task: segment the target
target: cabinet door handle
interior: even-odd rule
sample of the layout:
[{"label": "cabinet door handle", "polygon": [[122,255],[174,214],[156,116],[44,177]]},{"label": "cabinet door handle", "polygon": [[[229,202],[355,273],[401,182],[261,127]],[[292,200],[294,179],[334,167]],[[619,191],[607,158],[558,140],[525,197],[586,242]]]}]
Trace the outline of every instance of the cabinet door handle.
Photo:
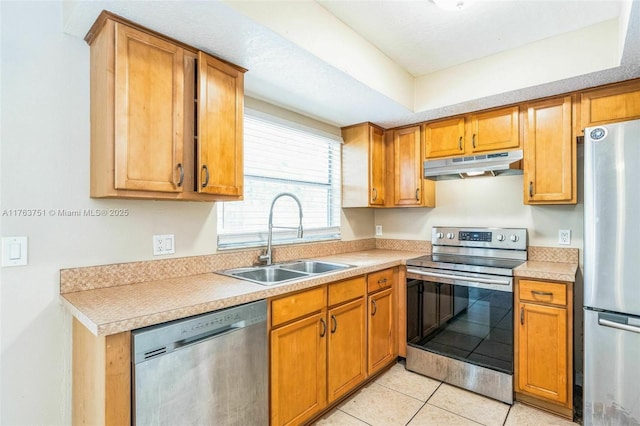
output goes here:
[{"label": "cabinet door handle", "polygon": [[337,329],[337,320],[335,316],[336,315],[331,315],[332,325],[331,334],[335,333]]},{"label": "cabinet door handle", "polygon": [[419,203],[420,199],[419,196],[420,188],[417,188],[416,190],[415,197],[416,201],[418,201]]},{"label": "cabinet door handle", "polygon": [[202,169],[205,173],[205,179],[203,183],[202,184],[202,188],[203,188],[207,187],[209,180],[209,171],[207,165],[203,165],[202,168]]},{"label": "cabinet door handle", "polygon": [[472,146],[475,150],[476,146],[476,134],[473,134],[472,137]]},{"label": "cabinet door handle", "polygon": [[181,187],[183,183],[184,179],[184,168],[182,164],[183,163],[178,163],[177,167],[179,170],[179,180],[177,184],[177,187]]},{"label": "cabinet door handle", "polygon": [[320,336],[321,338],[325,336],[326,332],[326,323],[322,317],[320,320],[320,322],[322,326],[322,332],[321,330]]},{"label": "cabinet door handle", "polygon": [[375,299],[372,299],[372,311],[371,316],[374,316],[376,314],[377,310],[377,305]]},{"label": "cabinet door handle", "polygon": [[553,296],[553,293],[551,292],[541,291],[533,290],[530,292],[534,295],[543,296]]},{"label": "cabinet door handle", "polygon": [[372,191],[372,201],[374,202],[376,201],[378,196],[378,192],[376,188],[373,188]]},{"label": "cabinet door handle", "polygon": [[463,138],[461,135],[459,138],[459,141],[458,146],[460,151],[464,150],[463,149],[463,144],[462,146]]},{"label": "cabinet door handle", "polygon": [[529,196],[532,197],[533,197],[533,183],[531,180],[529,183]]},{"label": "cabinet door handle", "polygon": [[522,306],[520,309],[520,321],[523,326],[524,324],[524,309]]}]

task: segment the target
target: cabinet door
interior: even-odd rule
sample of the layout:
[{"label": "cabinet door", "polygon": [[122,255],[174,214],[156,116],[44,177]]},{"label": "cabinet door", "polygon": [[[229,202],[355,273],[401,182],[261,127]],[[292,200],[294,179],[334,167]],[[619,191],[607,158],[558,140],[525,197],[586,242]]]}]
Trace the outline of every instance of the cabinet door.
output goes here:
[{"label": "cabinet door", "polygon": [[567,342],[567,309],[528,303],[519,303],[518,348],[518,356],[516,372],[516,383],[519,391],[562,404],[566,404],[568,399]]},{"label": "cabinet door", "polygon": [[370,376],[394,359],[394,338],[393,331],[394,327],[393,314],[393,289],[390,288],[368,296],[368,372]]},{"label": "cabinet door", "polygon": [[425,124],[423,129],[425,141],[424,157],[427,159],[460,155],[464,153],[464,137],[465,121],[463,116],[459,118],[449,119]]},{"label": "cabinet door", "polygon": [[316,314],[272,330],[270,339],[271,345],[271,425],[297,425],[302,423],[324,408],[326,404],[326,370],[327,324],[325,319],[326,310]]},{"label": "cabinet door", "polygon": [[471,130],[468,136],[470,144],[466,150],[473,153],[516,148],[520,146],[519,133],[519,106],[485,112],[475,114],[471,116]]},{"label": "cabinet door", "polygon": [[640,82],[635,81],[619,84],[608,87],[585,92],[581,95],[582,128],[600,125],[627,120],[640,119]]},{"label": "cabinet door", "polygon": [[114,110],[115,150],[115,189],[169,192],[182,192],[182,181],[180,177],[184,175],[183,143],[184,73],[183,62],[184,52],[181,47],[122,24],[115,23],[115,106]]},{"label": "cabinet door", "polygon": [[333,402],[363,381],[366,377],[366,341],[365,320],[366,316],[365,297],[361,298],[329,310],[328,315],[328,324],[330,331],[328,335],[328,403]]},{"label": "cabinet door", "polygon": [[198,172],[197,191],[240,199],[243,193],[243,73],[232,67],[210,56],[200,52],[198,56],[198,67],[199,71],[198,84],[197,167]]},{"label": "cabinet door", "polygon": [[572,137],[572,96],[558,98],[534,103],[529,105],[524,120],[524,204],[577,203],[576,188],[576,145]]},{"label": "cabinet door", "polygon": [[373,206],[385,206],[385,183],[386,169],[385,154],[384,131],[376,127],[370,126],[369,129],[369,181],[370,195],[369,204]]},{"label": "cabinet door", "polygon": [[394,131],[394,205],[399,206],[420,206],[422,202],[422,162],[421,151],[420,126],[414,126],[412,127]]}]

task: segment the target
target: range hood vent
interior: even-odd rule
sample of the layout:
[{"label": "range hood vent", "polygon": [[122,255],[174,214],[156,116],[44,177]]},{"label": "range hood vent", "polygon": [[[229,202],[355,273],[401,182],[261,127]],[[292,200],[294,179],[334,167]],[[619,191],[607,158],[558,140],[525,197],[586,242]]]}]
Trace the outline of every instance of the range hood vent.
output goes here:
[{"label": "range hood vent", "polygon": [[503,152],[445,159],[433,160],[426,160],[424,163],[424,177],[435,180],[463,178],[469,176],[490,174],[494,176],[500,174],[522,174],[522,170],[512,169],[509,168],[510,164],[518,161],[523,158],[523,151],[521,150]]}]

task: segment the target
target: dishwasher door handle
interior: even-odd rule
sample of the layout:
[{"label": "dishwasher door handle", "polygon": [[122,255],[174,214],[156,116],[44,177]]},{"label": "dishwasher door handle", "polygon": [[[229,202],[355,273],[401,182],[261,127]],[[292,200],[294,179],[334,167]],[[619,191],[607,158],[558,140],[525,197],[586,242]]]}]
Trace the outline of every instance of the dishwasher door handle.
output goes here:
[{"label": "dishwasher door handle", "polygon": [[203,334],[195,336],[191,338],[185,339],[175,342],[174,346],[176,349],[185,347],[190,346],[209,339],[223,336],[230,333],[240,330],[245,327],[244,321],[233,324],[232,325],[212,331],[203,333]]}]

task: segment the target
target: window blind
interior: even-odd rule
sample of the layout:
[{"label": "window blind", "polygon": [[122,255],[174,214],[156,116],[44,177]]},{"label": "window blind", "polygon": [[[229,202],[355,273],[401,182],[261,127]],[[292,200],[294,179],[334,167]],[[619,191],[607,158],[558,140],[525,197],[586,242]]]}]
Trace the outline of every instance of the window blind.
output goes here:
[{"label": "window blind", "polygon": [[267,240],[269,211],[273,200],[281,192],[289,192],[298,197],[302,205],[304,234],[303,239],[296,239],[296,229],[281,229],[276,227],[297,227],[299,220],[297,203],[289,197],[281,197],[275,204],[273,214],[273,243],[335,239],[340,237],[340,185],[341,157],[340,142],[333,139],[260,117],[244,115],[244,200],[237,202],[221,202],[217,204],[218,230],[218,248],[265,245]]}]

